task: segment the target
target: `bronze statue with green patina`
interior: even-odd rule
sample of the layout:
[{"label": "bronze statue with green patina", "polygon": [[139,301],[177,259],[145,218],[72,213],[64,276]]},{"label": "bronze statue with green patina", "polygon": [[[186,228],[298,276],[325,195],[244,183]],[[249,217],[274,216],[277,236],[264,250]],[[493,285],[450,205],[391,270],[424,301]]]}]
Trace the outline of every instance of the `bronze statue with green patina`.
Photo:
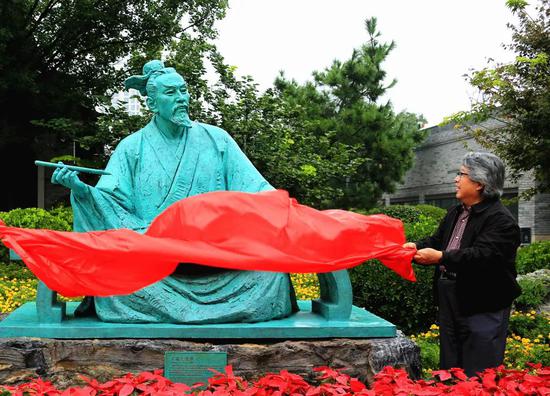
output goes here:
[{"label": "bronze statue with green patina", "polygon": [[[130,77],[126,82],[126,87],[136,89],[147,96],[147,104],[154,116],[145,127],[122,140],[113,153],[106,168],[107,175],[102,175],[95,187],[83,183],[76,172],[66,168],[56,168],[51,181],[70,188],[75,231],[85,231],[127,228],[144,232],[153,219],[174,202],[192,196],[212,191],[225,190],[255,192],[273,189],[248,159],[228,133],[220,128],[191,120],[188,113],[190,97],[185,80],[172,68],[166,68],[161,61],[153,60],[144,65],[143,75]],[[266,272],[225,270],[184,264],[170,276],[131,295],[94,298],[95,310],[101,320],[109,322],[142,323],[146,322],[183,323],[210,323],[255,322],[281,318],[290,315],[294,307],[289,274]]]}]

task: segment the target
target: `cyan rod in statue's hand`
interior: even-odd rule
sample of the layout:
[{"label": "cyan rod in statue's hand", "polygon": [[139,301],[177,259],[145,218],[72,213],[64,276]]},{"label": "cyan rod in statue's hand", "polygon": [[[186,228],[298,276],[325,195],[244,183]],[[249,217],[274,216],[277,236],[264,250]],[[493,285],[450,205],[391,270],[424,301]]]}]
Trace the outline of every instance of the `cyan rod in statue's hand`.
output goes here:
[{"label": "cyan rod in statue's hand", "polygon": [[103,175],[110,175],[110,173],[100,169],[89,168],[71,165],[68,165],[60,163],[55,163],[36,160],[34,165],[53,168],[67,168],[73,171],[92,174]]}]

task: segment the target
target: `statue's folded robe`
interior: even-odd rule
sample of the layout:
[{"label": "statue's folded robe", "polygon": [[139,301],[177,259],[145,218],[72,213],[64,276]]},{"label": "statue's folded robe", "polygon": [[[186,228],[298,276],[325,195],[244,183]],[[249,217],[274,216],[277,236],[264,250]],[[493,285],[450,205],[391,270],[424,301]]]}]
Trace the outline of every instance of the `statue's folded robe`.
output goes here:
[{"label": "statue's folded robe", "polygon": [[171,274],[179,263],[195,263],[222,268],[296,273],[305,272],[318,273],[334,271],[352,267],[374,257],[406,279],[415,281],[411,263],[414,250],[401,248],[406,239],[401,221],[382,215],[366,216],[342,210],[329,210],[321,211],[299,204],[282,190],[257,193],[222,191],[212,192],[187,198],[173,204],[156,218],[144,234],[125,229],[79,233],[16,228],[0,225],[0,236],[5,245],[17,252],[32,272],[50,288],[65,296],[91,295],[102,296],[130,294]]}]

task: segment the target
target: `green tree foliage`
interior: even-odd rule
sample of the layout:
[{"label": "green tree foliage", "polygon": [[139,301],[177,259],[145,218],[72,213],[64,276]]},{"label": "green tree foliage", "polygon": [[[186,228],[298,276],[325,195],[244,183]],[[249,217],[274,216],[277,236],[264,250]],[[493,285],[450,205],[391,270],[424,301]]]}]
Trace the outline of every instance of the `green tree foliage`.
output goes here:
[{"label": "green tree foliage", "polygon": [[[95,122],[99,114],[97,108],[112,92],[121,88],[123,79],[133,65],[120,62],[132,55],[141,55],[157,53],[174,39],[185,34],[192,34],[199,40],[212,39],[216,34],[212,24],[223,16],[227,6],[227,0],[193,0],[187,1],[167,0],[6,0],[0,4],[0,17],[3,22],[0,29],[0,113],[2,142],[15,141],[34,144],[40,136],[54,132],[58,134],[50,140],[58,142],[60,137],[72,141],[95,133]],[[38,144],[42,145],[46,142],[40,139]]]},{"label": "green tree foliage", "polygon": [[[281,75],[274,84],[285,102],[296,110],[290,125],[321,142],[326,142],[327,147],[339,145],[347,149],[348,156],[335,155],[330,159],[333,164],[348,171],[327,178],[327,183],[334,192],[331,206],[364,208],[373,206],[383,192],[391,192],[411,165],[414,157],[413,148],[423,140],[425,134],[419,129],[423,118],[405,111],[396,115],[390,101],[381,104],[382,98],[394,84],[395,80],[386,85],[386,73],[381,66],[395,46],[394,42],[382,44],[379,40],[380,34],[377,30],[376,18],[366,20],[366,29],[370,39],[362,47],[353,51],[351,58],[345,61],[335,60],[332,65],[321,72],[314,72],[314,81],[302,85]],[[310,167],[320,170],[313,161]]]},{"label": "green tree foliage", "polygon": [[540,1],[535,18],[530,17],[525,8],[527,4],[524,0],[508,0],[507,5],[518,18],[520,22],[515,26],[510,24],[513,34],[511,44],[504,46],[516,54],[515,62],[507,64],[500,63],[474,72],[468,77],[470,84],[477,88],[481,95],[481,100],[474,104],[470,111],[458,113],[448,118],[447,122],[456,122],[460,126],[472,122],[476,123],[492,118],[500,120],[505,127],[498,129],[489,129],[466,127],[472,132],[477,141],[506,160],[516,175],[533,170],[538,185],[530,193],[550,191],[550,129],[550,2]]},{"label": "green tree foliage", "polygon": [[217,98],[215,106],[219,112],[219,125],[231,133],[248,156],[267,179],[276,187],[288,190],[291,196],[298,198],[300,202],[321,208],[328,207],[341,192],[334,189],[330,184],[330,180],[353,172],[360,161],[355,159],[355,149],[339,142],[334,142],[325,137],[318,137],[309,133],[295,122],[303,110],[285,101],[277,90],[270,89],[260,95],[253,82],[249,77],[236,82],[235,89],[231,94],[237,99],[224,98],[229,93],[225,88],[214,90],[214,94]]},{"label": "green tree foliage", "polygon": [[[326,206],[338,192],[331,187],[329,180],[353,172],[359,163],[352,147],[316,137],[296,124],[297,114],[304,110],[285,100],[277,89],[269,89],[263,93],[259,92],[253,78],[249,76],[239,77],[235,74],[236,68],[226,64],[223,57],[214,45],[206,41],[200,42],[189,38],[181,40],[172,47],[167,62],[178,70],[182,70],[191,89],[192,101],[190,112],[194,119],[217,125],[230,132],[243,150],[260,171],[275,187],[286,189],[303,203],[320,207]],[[206,71],[208,63],[215,72],[217,79],[213,85],[206,78]]]},{"label": "green tree foliage", "polygon": [[[326,71],[327,77],[322,73],[315,73],[316,81],[342,79],[333,83],[335,95],[319,83],[308,83],[302,86],[280,77],[273,88],[261,93],[251,76],[236,76],[236,68],[227,64],[209,36],[196,37],[186,31],[163,50],[164,63],[181,71],[188,84],[192,98],[190,112],[193,119],[217,125],[228,131],[256,166],[275,187],[286,189],[301,202],[320,208],[334,207],[348,202],[346,195],[352,193],[361,198],[352,201],[356,207],[374,203],[384,190],[388,191],[412,162],[412,147],[422,139],[418,117],[405,113],[394,115],[390,102],[379,106],[374,102],[386,91],[381,82],[385,76],[380,64],[393,46],[377,43],[375,20],[368,22],[372,40],[360,50],[354,51],[352,59],[343,63],[335,62],[344,70],[338,75],[336,66]],[[119,108],[110,106],[98,120],[96,131],[79,140],[81,144],[90,147],[106,144],[113,148],[121,138],[138,129],[150,118],[146,111],[142,116],[130,116]],[[156,54],[142,52],[131,57],[129,64],[132,72],[137,73],[145,60]],[[350,186],[363,186],[356,180],[368,180],[368,193]]]}]

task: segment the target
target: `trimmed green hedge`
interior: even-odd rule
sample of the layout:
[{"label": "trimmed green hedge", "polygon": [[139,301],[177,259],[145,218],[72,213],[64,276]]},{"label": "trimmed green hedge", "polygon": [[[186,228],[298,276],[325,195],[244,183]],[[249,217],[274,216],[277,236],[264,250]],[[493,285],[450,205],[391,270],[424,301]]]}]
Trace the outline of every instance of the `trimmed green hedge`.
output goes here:
[{"label": "trimmed green hedge", "polygon": [[7,225],[22,228],[40,228],[64,231],[68,231],[72,230],[72,212],[69,216],[67,212],[71,210],[70,208],[57,208],[50,211],[38,208],[20,208],[7,212],[2,212],[0,216]]},{"label": "trimmed green hedge", "polygon": [[[72,231],[72,209],[69,207],[58,207],[49,211],[38,208],[20,208],[12,210],[8,212],[0,212],[0,217],[7,225],[22,228],[39,228],[63,231]],[[5,262],[9,261],[8,250],[4,245],[0,243],[0,262]]]},{"label": "trimmed green hedge", "polygon": [[63,229],[59,228],[59,230],[63,230],[72,231],[73,225],[73,212],[72,207],[62,206],[58,206],[49,210],[49,213],[53,216],[58,217],[59,221],[60,221],[59,226],[64,228]]},{"label": "trimmed green hedge", "polygon": [[[403,279],[376,260],[371,261],[350,270],[354,299],[354,304],[365,308],[371,312],[393,323],[407,334],[413,334],[426,330],[436,320],[436,308],[433,301],[432,283],[434,267],[414,266],[417,282],[410,282]],[[410,206],[404,204],[372,209],[366,214],[385,214],[392,217],[401,219],[404,223],[407,240],[415,241],[431,235],[437,228],[446,211],[443,209],[428,205]]]},{"label": "trimmed green hedge", "polygon": [[395,205],[384,207],[376,207],[364,213],[367,214],[384,214],[401,220],[406,224],[413,224],[419,222],[423,216],[425,218],[430,218],[434,220],[438,223],[443,219],[447,211],[441,208],[431,205],[421,204],[416,206],[406,205]]},{"label": "trimmed green hedge", "polygon": [[415,266],[416,282],[411,282],[403,279],[376,260],[371,261],[349,270],[353,291],[353,300],[355,305],[365,308],[371,312],[389,321],[409,335],[426,330],[431,324],[435,323],[436,315],[436,308],[433,301],[432,284],[433,268]]}]

